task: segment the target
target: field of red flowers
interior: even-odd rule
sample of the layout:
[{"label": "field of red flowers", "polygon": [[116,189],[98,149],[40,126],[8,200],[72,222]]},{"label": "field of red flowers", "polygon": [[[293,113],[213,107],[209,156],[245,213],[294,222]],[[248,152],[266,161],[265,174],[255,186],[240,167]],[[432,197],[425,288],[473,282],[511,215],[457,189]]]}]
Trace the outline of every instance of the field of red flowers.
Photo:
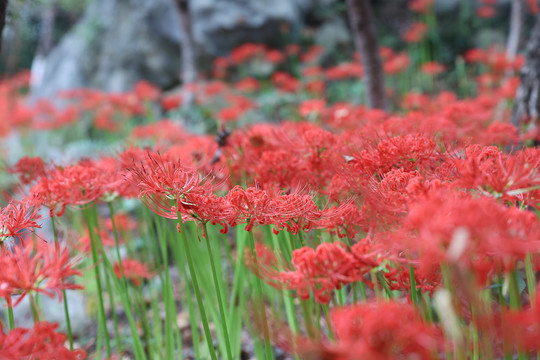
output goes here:
[{"label": "field of red flowers", "polygon": [[[404,34],[407,50],[380,49],[391,111],[366,108],[362,65],[355,59],[330,67],[321,65],[322,48],[291,45],[281,51],[247,43],[214,63],[212,76],[189,87],[195,102],[187,109],[180,93],[165,93],[143,81],[130,92],[113,94],[83,88],[63,93],[54,101],[27,102],[29,75],[25,73],[0,81],[0,157],[2,164],[0,205],[0,298],[4,314],[0,328],[0,359],[320,359],[528,359],[540,353],[540,296],[536,295],[540,258],[540,150],[532,145],[540,136],[535,126],[518,129],[509,120],[523,59],[520,55],[510,61],[498,47],[471,50],[458,59],[452,70],[434,61],[421,42],[430,27],[421,21]],[[85,317],[92,318],[91,329],[84,337],[72,331],[70,292],[81,292],[87,300]],[[71,154],[77,141],[88,138],[111,146],[85,151],[82,157]],[[65,315],[57,322],[47,321],[43,300],[52,297]],[[20,327],[15,310],[25,302],[29,304],[34,327]],[[44,140],[54,156],[37,145]],[[24,156],[15,156],[14,141]],[[478,15],[489,16],[486,4]]]}]

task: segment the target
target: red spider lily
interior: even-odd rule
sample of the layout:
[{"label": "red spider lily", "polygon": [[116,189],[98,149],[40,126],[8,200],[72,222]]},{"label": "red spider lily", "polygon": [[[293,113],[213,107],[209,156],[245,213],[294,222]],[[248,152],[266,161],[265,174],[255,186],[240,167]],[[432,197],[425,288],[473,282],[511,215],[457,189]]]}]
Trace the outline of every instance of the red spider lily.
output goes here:
[{"label": "red spider lily", "polygon": [[272,76],[272,81],[277,88],[282,91],[287,92],[296,92],[300,86],[300,81],[289,74],[284,72],[275,72]]},{"label": "red spider lily", "polygon": [[273,49],[274,50],[268,50],[265,55],[265,59],[269,62],[274,64],[278,64],[284,61],[285,60],[285,56],[284,55],[281,51]]},{"label": "red spider lily", "polygon": [[[235,224],[237,221],[238,214],[226,198],[220,197],[213,194],[206,195],[192,194],[190,196],[189,216],[193,219],[204,223],[209,222],[214,225],[219,224],[222,226],[221,233],[227,233],[228,231],[229,224]],[[207,235],[203,233],[203,237]]]},{"label": "red spider lily", "polygon": [[24,230],[34,231],[31,229],[42,228],[36,221],[40,219],[39,208],[36,207],[27,202],[11,202],[0,211],[0,240],[3,244],[7,238],[12,237],[17,239],[23,242],[22,233]]},{"label": "red spider lily", "polygon": [[62,300],[62,290],[73,289],[82,289],[80,285],[72,284],[66,281],[69,277],[81,275],[79,271],[75,270],[72,259],[70,259],[68,249],[57,246],[49,246],[48,244],[40,242],[34,244],[30,243],[23,246],[15,246],[12,251],[3,250],[1,255],[0,262],[1,268],[5,270],[0,274],[0,296],[5,298],[9,305],[12,303],[12,296],[16,295],[20,295],[15,304],[16,306],[30,291],[41,293],[51,297],[57,296]]},{"label": "red spider lily", "polygon": [[458,175],[457,184],[468,188],[480,190],[483,194],[491,196],[504,201],[518,202],[539,208],[538,201],[540,193],[540,161],[538,150],[533,149],[510,155],[506,155],[494,147],[482,147],[478,145],[473,145],[465,149],[466,159],[456,159],[455,164]]},{"label": "red spider lily", "polygon": [[313,77],[317,78],[321,76],[323,73],[323,69],[319,66],[310,66],[302,69],[302,75],[305,77]]},{"label": "red spider lily", "polygon": [[218,113],[217,118],[223,123],[227,123],[236,121],[243,115],[244,111],[243,111],[237,107],[229,107],[221,109]]},{"label": "red spider lily", "polygon": [[[74,246],[78,251],[85,253],[90,253],[92,248],[91,240],[87,229],[85,235],[76,240]],[[111,246],[109,247],[115,246],[115,241],[107,232],[99,230],[97,234],[100,237],[101,243],[104,247]],[[101,249],[97,249],[98,253]]]},{"label": "red spider lily", "polygon": [[[339,289],[344,285],[353,282],[364,281],[363,276],[379,265],[382,260],[381,255],[381,248],[372,244],[368,244],[366,240],[362,240],[350,249],[344,244],[339,242],[333,243],[323,243],[315,249],[305,247],[292,251],[292,270],[279,271],[280,265],[284,261],[278,261],[274,255],[262,245],[257,246],[255,255],[246,250],[246,261],[256,274],[273,286],[297,291],[299,296],[303,299],[309,299],[311,291],[319,303],[328,303],[334,290]],[[252,258],[257,255],[257,259]]]},{"label": "red spider lily", "polygon": [[[384,276],[388,284],[389,289],[401,291],[405,294],[410,294],[411,290],[411,285],[410,266],[414,266],[405,262],[397,262],[394,267],[387,264],[385,268]],[[414,277],[416,285],[416,289],[422,289],[423,292],[433,293],[442,284],[442,277],[440,271],[438,268],[426,270],[418,268],[414,268]]]},{"label": "red spider lily", "polygon": [[285,51],[287,54],[291,56],[299,54],[301,50],[300,46],[297,44],[290,44],[286,46]]},{"label": "red spider lily", "polygon": [[[413,171],[425,167],[429,168],[433,166],[433,162],[439,158],[436,145],[434,141],[421,135],[407,135],[387,139],[380,141],[376,146],[352,155],[352,159],[347,165],[347,170],[364,177],[365,181],[376,175],[381,175],[393,169],[401,169],[404,171]],[[354,180],[353,175],[350,180]]]},{"label": "red spider lily", "polygon": [[495,11],[494,7],[490,6],[482,6],[476,10],[476,15],[481,18],[490,18],[494,17],[496,12]]},{"label": "red spider lily", "polygon": [[[159,122],[145,125],[136,126],[133,130],[131,135],[136,138],[146,139],[147,138],[153,139],[157,142],[162,142],[164,141],[173,143],[184,142],[188,140],[192,136],[176,122],[164,119]],[[141,149],[130,149],[132,150],[141,152]]]},{"label": "red spider lily", "polygon": [[231,64],[238,65],[244,62],[265,52],[265,46],[261,44],[245,43],[236,48],[230,53],[229,57]]},{"label": "red spider lily", "polygon": [[517,345],[519,349],[529,351],[536,351],[540,350],[540,296],[537,295],[535,299],[531,299],[531,303],[528,308],[521,310],[511,310],[503,314],[503,336],[506,342]]},{"label": "red spider lily", "polygon": [[10,331],[6,334],[0,330],[0,352],[2,360],[29,360],[33,359],[48,360],[81,360],[86,358],[86,351],[79,349],[71,351],[65,347],[65,343],[68,338],[63,334],[55,332],[59,324],[53,324],[46,322],[40,322],[35,324],[32,329],[17,328]]},{"label": "red spider lily", "polygon": [[[138,226],[138,222],[127,213],[115,213],[114,216],[114,222],[117,232],[123,232],[135,230]],[[113,230],[112,220],[110,218],[105,220],[105,225],[108,230],[112,232]]]},{"label": "red spider lily", "polygon": [[362,78],[364,70],[361,64],[354,62],[349,63],[343,63],[333,67],[329,68],[325,71],[325,75],[328,80],[339,80],[351,78]]},{"label": "red spider lily", "polygon": [[304,117],[308,117],[312,114],[317,115],[321,114],[324,110],[326,105],[326,100],[310,99],[311,100],[306,100],[300,104],[299,109],[299,114]]},{"label": "red spider lily", "polygon": [[427,106],[430,101],[428,95],[420,93],[410,92],[405,95],[401,103],[401,106],[406,109],[410,110],[415,109],[419,109],[427,107]]},{"label": "red spider lily", "polygon": [[508,69],[516,71],[520,70],[524,63],[524,58],[520,55],[516,56],[514,60],[507,59],[505,52],[495,47],[491,47],[487,49],[472,49],[465,54],[465,59],[470,62],[478,62],[487,66],[490,73],[498,78],[502,77]]},{"label": "red spider lily", "polygon": [[430,269],[438,267],[441,261],[446,261],[474,271],[476,265],[481,265],[479,282],[486,280],[486,265],[488,270],[508,271],[513,269],[517,260],[522,260],[528,252],[538,251],[540,244],[540,223],[534,213],[504,206],[497,203],[495,199],[488,197],[475,198],[471,194],[458,192],[446,189],[439,189],[429,193],[425,199],[415,201],[410,207],[409,213],[405,221],[406,228],[415,231],[416,236],[396,234],[394,245],[398,248],[407,248],[419,255],[419,266],[423,269]]},{"label": "red spider lily", "polygon": [[335,331],[336,343],[323,344],[320,350],[324,355],[325,359],[354,360],[364,359],[389,360],[400,358],[413,358],[425,360],[432,359],[438,359],[438,353],[442,346],[442,333],[439,328],[424,322],[413,306],[395,301],[388,301],[384,302],[372,302],[335,309],[331,311],[332,327]]},{"label": "red spider lily", "polygon": [[434,76],[439,74],[443,72],[445,68],[444,67],[444,66],[436,62],[432,61],[431,62],[427,62],[422,65],[421,67],[421,71],[425,74]]},{"label": "red spider lily", "polygon": [[274,197],[274,203],[279,215],[274,217],[273,221],[274,227],[273,231],[276,233],[285,228],[291,233],[296,234],[301,230],[308,231],[312,228],[320,216],[320,212],[311,195],[296,192],[289,194],[279,194]]},{"label": "red spider lily", "polygon": [[355,236],[365,224],[365,218],[361,210],[350,202],[344,202],[338,206],[322,210],[320,217],[315,223],[315,227],[321,229],[327,229],[332,234],[335,232],[339,238],[349,237],[350,238],[354,238]]},{"label": "red spider lily", "polygon": [[138,164],[134,162],[129,170],[133,176],[132,180],[140,190],[139,196],[143,201],[152,211],[161,216],[169,218],[176,219],[178,211],[184,213],[191,210],[193,204],[190,199],[191,196],[208,196],[221,184],[213,184],[210,177],[201,180],[198,172],[194,169],[186,167],[179,161],[174,161],[164,156],[155,153],[147,152],[148,160],[144,163]]},{"label": "red spider lily", "polygon": [[415,12],[422,14],[426,14],[430,11],[433,4],[434,0],[414,0],[409,3],[409,9],[410,9]]},{"label": "red spider lily", "polygon": [[97,199],[103,195],[103,184],[100,170],[88,163],[82,163],[79,165],[75,165],[64,168],[57,167],[48,172],[46,176],[41,177],[40,181],[33,186],[30,191],[34,198],[37,204],[44,205],[50,208],[51,216],[55,213],[60,217],[67,205],[85,205]]},{"label": "red spider lily", "polygon": [[182,104],[183,99],[182,98],[181,94],[171,94],[164,96],[161,100],[161,105],[165,111],[169,111],[177,109],[179,109]]},{"label": "red spider lily", "polygon": [[410,43],[416,43],[422,40],[428,31],[428,26],[425,24],[421,22],[417,22],[412,24],[408,30],[402,35],[402,39],[407,42]]},{"label": "red spider lily", "polygon": [[114,263],[114,270],[115,274],[118,278],[122,278],[122,270],[125,278],[130,280],[135,286],[139,286],[142,279],[150,279],[155,275],[150,272],[145,264],[136,260],[127,258],[122,260],[122,269],[121,271],[119,263]]},{"label": "red spider lily", "polygon": [[112,157],[102,156],[98,161],[89,163],[88,166],[94,166],[99,172],[99,179],[95,180],[102,183],[102,194],[98,199],[102,201],[109,202],[118,197],[129,198],[135,197],[139,192],[127,181],[125,181],[126,175],[126,171],[122,161],[121,161],[116,157]]},{"label": "red spider lily", "polygon": [[27,185],[31,183],[36,180],[42,176],[44,176],[46,172],[45,168],[45,164],[40,157],[23,157],[11,168],[9,170],[10,172],[19,175],[19,180],[22,184]]},{"label": "red spider lily", "polygon": [[320,45],[313,45],[303,54],[301,56],[301,61],[304,63],[312,63],[317,61],[324,52],[325,48]]},{"label": "red spider lily", "polygon": [[240,91],[245,92],[254,92],[258,90],[260,86],[258,81],[254,78],[252,77],[248,77],[243,79],[235,84],[235,88]]},{"label": "red spider lily", "polygon": [[396,74],[403,72],[410,64],[410,58],[405,52],[401,52],[390,57],[384,62],[383,67],[384,72],[389,75]]},{"label": "red spider lily", "polygon": [[85,205],[97,200],[110,201],[118,196],[130,197],[134,196],[133,188],[124,179],[123,164],[115,158],[109,157],[103,157],[97,162],[85,159],[77,164],[63,168],[58,166],[49,171],[31,188],[30,192],[35,198],[35,203],[50,207],[51,216],[55,214],[60,216],[66,207],[74,205],[79,206]]},{"label": "red spider lily", "polygon": [[321,96],[324,92],[326,88],[326,83],[322,80],[312,80],[314,81],[307,82],[305,85],[306,90],[316,96]]},{"label": "red spider lily", "polygon": [[227,194],[226,198],[235,212],[235,215],[231,217],[231,226],[235,226],[240,222],[247,222],[245,229],[250,232],[255,225],[275,225],[274,232],[277,232],[285,228],[292,233],[296,233],[301,230],[309,230],[319,215],[318,209],[311,196],[298,193],[288,194],[271,194],[264,190],[252,187],[245,189],[237,185]]},{"label": "red spider lily", "polygon": [[486,145],[494,144],[503,147],[515,144],[519,142],[521,137],[518,130],[513,124],[500,122],[494,122],[487,127],[483,133],[481,137],[478,138],[478,143]]},{"label": "red spider lily", "polygon": [[215,96],[224,92],[227,86],[226,84],[220,81],[214,81],[207,83],[204,89],[204,93],[208,96]]},{"label": "red spider lily", "polygon": [[362,210],[365,217],[370,223],[370,225],[380,227],[389,225],[395,223],[400,223],[400,220],[407,214],[408,206],[411,196],[408,190],[409,184],[415,181],[422,181],[423,179],[417,171],[404,172],[401,168],[391,170],[383,175],[381,180],[377,181],[375,177],[371,179],[361,191],[364,200]]},{"label": "red spider lily", "polygon": [[537,1],[535,0],[527,0],[527,4],[532,14],[537,15],[539,11],[539,6]]},{"label": "red spider lily", "polygon": [[160,95],[160,90],[148,82],[146,81],[139,81],[135,86],[133,90],[134,93],[140,101],[153,101],[157,100]]},{"label": "red spider lily", "polygon": [[229,62],[227,58],[222,57],[218,57],[214,59],[213,63],[214,67],[216,67],[225,68],[229,66]]}]

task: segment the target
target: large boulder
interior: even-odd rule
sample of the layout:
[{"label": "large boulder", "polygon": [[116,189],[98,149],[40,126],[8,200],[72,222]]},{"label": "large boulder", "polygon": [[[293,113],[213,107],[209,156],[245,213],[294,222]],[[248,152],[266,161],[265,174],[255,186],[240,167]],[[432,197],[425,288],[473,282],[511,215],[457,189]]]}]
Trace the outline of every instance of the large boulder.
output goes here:
[{"label": "large boulder", "polygon": [[92,87],[107,91],[124,91],[130,88],[139,80],[145,79],[161,86],[167,86],[173,83],[179,71],[179,60],[180,36],[179,17],[171,0],[93,0],[79,22],[62,40],[44,60],[43,72],[33,84],[32,92],[36,97],[51,96],[62,90],[84,87]]},{"label": "large boulder", "polygon": [[[78,24],[63,38],[59,44],[43,61],[40,72],[34,79],[32,92],[35,98],[52,96],[62,90],[84,87],[90,87],[112,92],[130,90],[138,80],[147,80],[165,89],[177,83],[180,70],[180,41],[182,34],[174,0],[93,0],[86,10]],[[300,29],[304,12],[314,3],[308,0],[192,0],[190,9],[193,23],[193,32],[199,55],[222,55],[243,42],[259,42],[271,44],[284,37],[282,32]]]}]

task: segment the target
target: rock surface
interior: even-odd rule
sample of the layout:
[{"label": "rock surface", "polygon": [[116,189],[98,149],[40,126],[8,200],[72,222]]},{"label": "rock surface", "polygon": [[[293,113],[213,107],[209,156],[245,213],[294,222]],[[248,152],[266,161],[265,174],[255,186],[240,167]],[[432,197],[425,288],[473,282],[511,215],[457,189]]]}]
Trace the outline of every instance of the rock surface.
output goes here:
[{"label": "rock surface", "polygon": [[[69,290],[66,293],[68,300],[69,311],[72,330],[74,337],[79,338],[85,337],[94,325],[93,320],[86,312],[86,301],[82,292]],[[63,302],[56,297],[52,298],[42,295],[40,300],[43,318],[41,320],[59,324],[59,331],[66,332],[67,327],[65,317]],[[32,328],[34,323],[30,302],[27,296],[13,309],[14,313],[15,324],[17,327]]]},{"label": "rock surface", "polygon": [[[180,71],[180,45],[181,33],[178,14],[173,0],[94,0],[88,7],[78,24],[68,33],[44,61],[42,74],[31,90],[35,98],[52,96],[59,91],[75,88],[92,87],[111,92],[125,91],[132,88],[135,83],[144,79],[164,88],[177,84]],[[276,44],[288,35],[292,36],[301,26],[304,13],[318,2],[307,0],[191,0],[191,14],[193,22],[193,31],[199,54],[208,55],[220,55],[245,42],[257,42]]]}]

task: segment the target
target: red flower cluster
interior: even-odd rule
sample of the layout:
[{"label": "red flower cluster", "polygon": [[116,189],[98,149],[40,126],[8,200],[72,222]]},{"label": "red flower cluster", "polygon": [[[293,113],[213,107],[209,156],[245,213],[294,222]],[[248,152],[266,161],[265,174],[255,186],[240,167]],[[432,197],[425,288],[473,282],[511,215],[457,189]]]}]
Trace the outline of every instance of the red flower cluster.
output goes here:
[{"label": "red flower cluster", "polygon": [[76,350],[70,351],[65,346],[66,336],[56,332],[57,324],[53,324],[46,322],[41,322],[34,325],[32,329],[17,328],[7,333],[0,331],[0,357],[4,360],[29,360],[33,359],[48,360],[81,360],[86,358],[86,352],[82,350]]},{"label": "red flower cluster", "polygon": [[311,292],[319,303],[329,303],[334,290],[340,289],[343,285],[364,280],[364,276],[379,265],[383,259],[391,258],[387,252],[377,245],[369,243],[365,238],[350,248],[341,242],[331,243],[323,243],[315,249],[304,247],[293,251],[291,262],[293,269],[288,271],[278,271],[279,263],[269,250],[260,245],[257,246],[256,255],[246,251],[246,256],[248,263],[257,274],[274,286],[296,291],[301,298],[308,299]]},{"label": "red flower cluster", "polygon": [[386,302],[370,302],[332,310],[331,314],[332,324],[336,337],[336,341],[318,345],[304,345],[302,350],[314,358],[341,360],[349,360],[372,359],[381,360],[404,359],[438,359],[443,343],[442,331],[433,325],[423,322],[415,308],[410,305],[392,301]]},{"label": "red flower cluster", "polygon": [[145,264],[136,260],[127,258],[122,260],[122,270],[119,263],[114,263],[114,270],[115,274],[118,278],[122,278],[122,271],[125,277],[125,278],[130,280],[135,286],[139,286],[142,279],[151,279],[154,275],[150,272]]},{"label": "red flower cluster", "polygon": [[0,297],[3,297],[11,305],[13,296],[19,295],[15,305],[17,305],[25,297],[28,292],[35,292],[44,294],[51,297],[56,295],[62,300],[62,290],[71,289],[82,289],[80,285],[73,284],[67,281],[69,277],[81,275],[79,271],[75,270],[73,263],[66,248],[55,246],[50,246],[46,243],[38,242],[34,245],[29,242],[23,246],[16,245],[11,252],[4,248],[0,256],[0,266],[3,270],[0,275]]},{"label": "red flower cluster", "polygon": [[6,239],[11,237],[19,240],[22,242],[23,238],[22,235],[25,230],[34,231],[31,229],[42,228],[36,221],[40,219],[39,209],[26,202],[11,202],[0,211],[0,243],[4,243]]}]

